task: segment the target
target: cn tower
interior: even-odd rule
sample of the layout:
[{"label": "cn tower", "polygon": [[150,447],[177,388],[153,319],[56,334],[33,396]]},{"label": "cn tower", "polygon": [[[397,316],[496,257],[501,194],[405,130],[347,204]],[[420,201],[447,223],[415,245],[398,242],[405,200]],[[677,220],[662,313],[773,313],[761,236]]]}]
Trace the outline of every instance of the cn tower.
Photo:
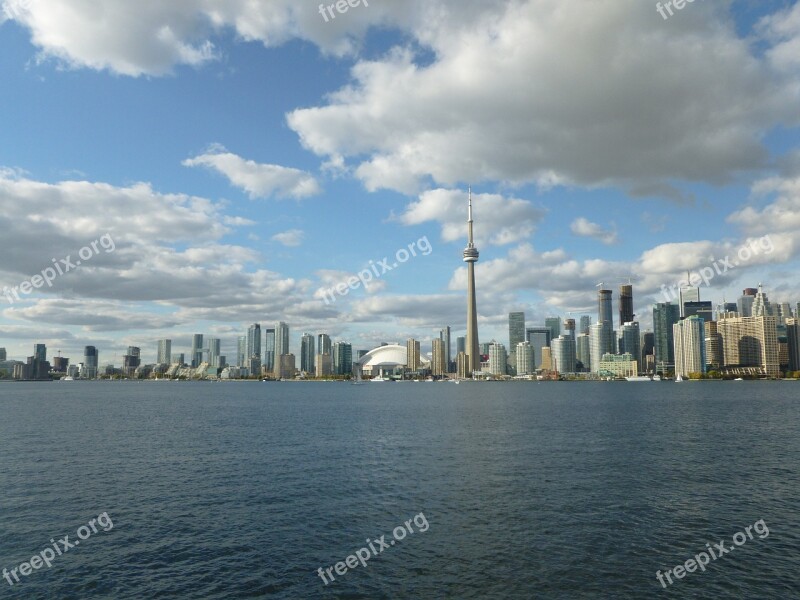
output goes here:
[{"label": "cn tower", "polygon": [[463,259],[468,265],[468,289],[467,322],[466,352],[468,359],[468,369],[470,373],[480,370],[480,359],[478,338],[477,315],[475,285],[475,264],[479,258],[479,253],[474,244],[471,187],[469,193],[468,216],[468,244],[463,253]]}]

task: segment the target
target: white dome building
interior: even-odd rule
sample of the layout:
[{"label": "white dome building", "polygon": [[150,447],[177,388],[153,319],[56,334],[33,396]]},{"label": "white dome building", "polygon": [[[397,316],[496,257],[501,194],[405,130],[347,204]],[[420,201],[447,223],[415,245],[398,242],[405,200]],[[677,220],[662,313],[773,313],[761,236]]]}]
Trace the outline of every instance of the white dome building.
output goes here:
[{"label": "white dome building", "polygon": [[[363,375],[368,377],[373,376],[377,376],[384,372],[390,373],[399,367],[407,367],[407,350],[406,346],[397,344],[390,344],[375,348],[355,362],[354,368],[360,368]],[[423,366],[429,365],[430,361],[425,356],[420,356],[420,360]]]}]

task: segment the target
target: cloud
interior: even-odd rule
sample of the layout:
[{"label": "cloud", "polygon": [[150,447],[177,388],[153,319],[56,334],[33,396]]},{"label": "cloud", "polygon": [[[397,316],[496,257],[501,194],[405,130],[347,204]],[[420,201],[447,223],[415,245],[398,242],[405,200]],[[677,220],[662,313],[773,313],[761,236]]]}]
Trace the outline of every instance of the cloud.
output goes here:
[{"label": "cloud", "polygon": [[754,234],[764,234],[773,232],[792,231],[800,235],[800,177],[792,178],[771,177],[757,181],[753,186],[751,197],[756,202],[768,198],[774,198],[760,209],[755,206],[747,206],[735,212],[728,217],[727,221],[738,225],[744,230]]},{"label": "cloud", "polygon": [[800,66],[800,4],[796,4],[762,18],[756,28],[766,42],[771,46],[768,50],[767,54],[771,63],[779,70],[797,73]]},{"label": "cloud", "polygon": [[300,246],[303,242],[305,234],[302,230],[294,229],[273,235],[271,239],[287,247],[295,247]]},{"label": "cloud", "polygon": [[[507,245],[529,238],[546,214],[545,210],[535,206],[529,201],[516,198],[507,198],[497,194],[473,194],[473,207],[474,217],[479,224],[475,231],[476,245]],[[404,225],[417,225],[427,222],[436,222],[440,224],[442,238],[445,242],[462,241],[466,243],[467,237],[467,194],[462,190],[436,189],[422,193],[418,200],[407,205],[404,212],[395,218]]]},{"label": "cloud", "polygon": [[498,4],[477,15],[468,32],[461,24],[434,19],[427,27],[415,26],[412,33],[430,49],[434,59],[425,63],[410,47],[398,47],[381,59],[359,61],[352,69],[352,81],[328,97],[323,105],[294,110],[286,119],[305,147],[323,157],[352,163],[358,176],[369,191],[385,188],[413,194],[431,183],[447,187],[466,181],[487,181],[622,187],[637,196],[662,195],[679,202],[692,202],[692,195],[680,191],[674,182],[725,183],[740,173],[767,164],[767,152],[761,140],[773,126],[799,122],[798,90],[793,80],[752,52],[748,41],[738,36],[725,4],[694,5],[692,19],[675,20],[666,27],[651,5],[634,0],[587,2],[576,0],[530,0]]},{"label": "cloud", "polygon": [[614,230],[603,229],[599,224],[594,223],[583,217],[579,217],[573,221],[570,227],[572,232],[576,235],[595,239],[600,241],[605,244],[610,245],[617,243],[617,232]]},{"label": "cloud", "polygon": [[235,215],[226,215],[224,206],[196,196],[160,193],[144,182],[124,187],[85,181],[65,181],[54,184],[0,176],[0,228],[4,233],[4,260],[0,266],[0,285],[15,286],[52,265],[53,258],[75,257],[81,248],[108,233],[116,243],[114,252],[101,251],[80,267],[54,279],[52,288],[44,287],[14,305],[13,318],[34,320],[54,315],[52,299],[67,302],[64,317],[85,327],[111,327],[115,302],[156,303],[159,307],[159,319],[149,316],[140,321],[127,316],[128,322],[143,328],[160,328],[163,322],[187,323],[195,315],[229,317],[238,322],[273,315],[276,320],[283,310],[299,311],[312,294],[309,281],[290,278],[263,268],[264,257],[250,248],[223,242],[224,237],[234,232],[232,223],[239,223]]},{"label": "cloud", "polygon": [[319,194],[321,189],[315,178],[308,173],[297,169],[270,164],[262,164],[247,160],[227,151],[222,146],[214,145],[206,153],[193,158],[184,160],[182,164],[188,167],[205,167],[225,175],[233,185],[246,191],[251,199],[276,197],[281,198],[289,197],[299,199]]}]

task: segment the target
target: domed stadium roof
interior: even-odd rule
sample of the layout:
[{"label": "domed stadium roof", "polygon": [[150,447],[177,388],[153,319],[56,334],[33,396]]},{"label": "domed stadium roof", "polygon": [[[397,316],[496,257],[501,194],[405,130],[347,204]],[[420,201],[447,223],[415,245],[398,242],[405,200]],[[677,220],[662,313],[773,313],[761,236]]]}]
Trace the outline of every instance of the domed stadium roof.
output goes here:
[{"label": "domed stadium roof", "polygon": [[[400,365],[405,366],[407,363],[407,347],[397,344],[391,344],[373,349],[356,362],[363,367],[370,367],[382,365]],[[426,356],[420,355],[420,362],[424,364],[430,363]]]}]

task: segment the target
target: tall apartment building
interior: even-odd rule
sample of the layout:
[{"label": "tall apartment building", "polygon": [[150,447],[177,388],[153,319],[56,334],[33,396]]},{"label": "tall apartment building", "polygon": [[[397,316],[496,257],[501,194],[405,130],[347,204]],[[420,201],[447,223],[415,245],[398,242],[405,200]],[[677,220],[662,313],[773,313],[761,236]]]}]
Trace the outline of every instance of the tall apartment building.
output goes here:
[{"label": "tall apartment building", "polygon": [[776,319],[771,316],[762,316],[758,317],[731,317],[720,319],[716,325],[722,342],[724,367],[759,367],[762,374],[772,377],[777,377],[780,372]]}]

